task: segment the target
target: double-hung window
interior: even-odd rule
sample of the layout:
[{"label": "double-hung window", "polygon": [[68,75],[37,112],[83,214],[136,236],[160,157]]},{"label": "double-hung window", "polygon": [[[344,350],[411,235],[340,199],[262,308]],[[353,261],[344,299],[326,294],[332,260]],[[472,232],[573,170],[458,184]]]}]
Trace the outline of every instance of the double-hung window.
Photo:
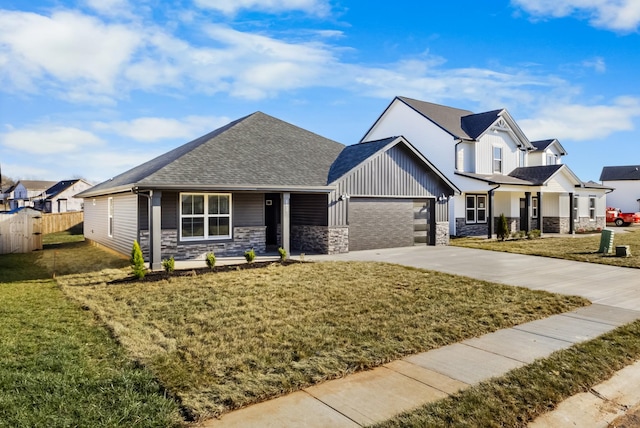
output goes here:
[{"label": "double-hung window", "polygon": [[538,218],[538,199],[539,198],[535,197],[531,199],[532,205],[532,218]]},{"label": "double-hung window", "polygon": [[214,194],[182,193],[180,197],[181,199],[180,212],[180,236],[182,240],[195,240],[226,239],[231,238],[231,194]]},{"label": "double-hung window", "polygon": [[109,237],[113,237],[114,224],[114,201],[112,197],[108,197],[108,235]]},{"label": "double-hung window", "polygon": [[487,220],[486,215],[486,195],[466,195],[466,223],[486,223]]},{"label": "double-hung window", "polygon": [[576,196],[574,196],[573,203],[573,221],[576,222],[579,220],[579,215],[578,217],[579,209],[578,205],[579,203],[579,198]]},{"label": "double-hung window", "polygon": [[493,147],[493,172],[496,173],[502,174],[503,169],[502,166],[503,161],[502,152],[502,148],[500,147]]},{"label": "double-hung window", "polygon": [[589,217],[591,221],[595,221],[596,219],[596,200],[595,196],[590,196],[589,199]]}]

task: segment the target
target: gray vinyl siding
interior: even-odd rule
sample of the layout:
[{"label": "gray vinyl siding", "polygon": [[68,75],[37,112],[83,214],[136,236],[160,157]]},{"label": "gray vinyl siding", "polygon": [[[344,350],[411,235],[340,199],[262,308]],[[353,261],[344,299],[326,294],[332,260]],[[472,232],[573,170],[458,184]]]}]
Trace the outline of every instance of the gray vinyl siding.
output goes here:
[{"label": "gray vinyl siding", "polygon": [[[388,197],[412,199],[436,198],[443,194],[447,195],[451,193],[451,189],[433,172],[428,170],[420,160],[404,146],[396,145],[387,151],[380,154],[339,179],[335,182],[336,190],[330,194],[329,205],[329,225],[334,226],[346,225],[346,209],[347,201],[338,201],[340,195],[346,194],[352,197],[364,196],[375,197]],[[448,215],[448,203],[436,203],[436,221],[447,221]]]},{"label": "gray vinyl siding", "polygon": [[[176,192],[162,192],[161,203],[161,225],[162,229],[177,229],[178,219],[178,200],[179,194]],[[140,195],[138,198],[138,218],[140,230],[148,230],[149,210],[149,198]]]},{"label": "gray vinyl siding", "polygon": [[327,208],[328,196],[325,194],[291,194],[291,225],[298,226],[306,225],[307,226],[328,226],[328,213]]},{"label": "gray vinyl siding", "polygon": [[[133,241],[137,239],[138,201],[138,196],[134,194],[129,194],[117,195],[112,195],[114,204],[113,229],[113,237],[108,237],[108,196],[92,199],[85,200],[85,236],[90,239],[125,255],[129,255],[133,244]],[[95,205],[92,203],[95,199]]]},{"label": "gray vinyl siding", "polygon": [[241,227],[254,226],[264,226],[264,211],[265,199],[264,194],[252,193],[236,193],[232,195],[233,205],[233,226]]}]

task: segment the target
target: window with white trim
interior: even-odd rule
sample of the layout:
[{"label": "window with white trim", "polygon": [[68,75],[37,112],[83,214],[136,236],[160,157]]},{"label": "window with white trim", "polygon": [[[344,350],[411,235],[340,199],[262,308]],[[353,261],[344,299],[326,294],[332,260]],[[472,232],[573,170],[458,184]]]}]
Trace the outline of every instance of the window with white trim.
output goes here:
[{"label": "window with white trim", "polygon": [[109,237],[113,237],[114,224],[114,201],[112,197],[108,197],[108,235]]},{"label": "window with white trim", "polygon": [[595,221],[596,219],[596,197],[594,196],[590,196],[589,199],[589,217],[591,221]]},{"label": "window with white trim", "polygon": [[502,148],[500,147],[493,147],[493,172],[496,173],[502,173],[502,164],[503,160],[502,155]]},{"label": "window with white trim", "polygon": [[194,240],[227,239],[231,238],[231,194],[191,193],[181,193],[180,198],[181,202],[180,207],[180,240]]},{"label": "window with white trim", "polygon": [[526,165],[526,156],[527,152],[524,150],[519,150],[519,166],[521,167],[525,167]]},{"label": "window with white trim", "polygon": [[487,223],[486,212],[486,195],[466,195],[466,223]]},{"label": "window with white trim", "polygon": [[557,162],[558,158],[557,155],[553,154],[547,154],[547,165],[555,165],[559,162]]},{"label": "window with white trim", "polygon": [[538,199],[537,197],[533,197],[531,200],[532,204],[532,218],[538,218]]},{"label": "window with white trim", "polygon": [[579,219],[578,214],[579,210],[578,208],[579,198],[576,196],[574,196],[573,202],[574,200],[573,207],[573,219],[576,223]]}]

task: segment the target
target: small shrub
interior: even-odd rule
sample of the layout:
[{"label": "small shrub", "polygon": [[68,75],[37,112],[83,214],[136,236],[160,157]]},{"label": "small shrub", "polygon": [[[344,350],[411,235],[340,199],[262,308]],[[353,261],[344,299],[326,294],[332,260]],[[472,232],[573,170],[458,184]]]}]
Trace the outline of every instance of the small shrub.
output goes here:
[{"label": "small shrub", "polygon": [[504,241],[509,235],[509,230],[507,220],[504,214],[500,214],[500,216],[498,222],[496,233],[497,237],[500,241]]},{"label": "small shrub", "polygon": [[511,237],[514,239],[523,239],[526,235],[525,231],[519,231],[511,233]]},{"label": "small shrub", "polygon": [[142,251],[138,242],[135,239],[134,241],[130,261],[131,266],[133,274],[136,278],[140,279],[144,278],[146,272],[146,268]]},{"label": "small shrub", "polygon": [[279,246],[278,251],[280,257],[280,261],[282,262],[286,260],[287,256],[287,251],[281,247],[280,248]]},{"label": "small shrub", "polygon": [[215,267],[216,259],[214,253],[207,253],[206,258],[206,265],[211,269],[213,269]]},{"label": "small shrub", "polygon": [[255,259],[256,255],[254,249],[250,249],[250,250],[245,251],[244,256],[246,260],[248,263],[252,263]]},{"label": "small shrub", "polygon": [[532,229],[528,234],[528,238],[531,239],[535,239],[540,238],[541,234],[541,231],[537,229]]},{"label": "small shrub", "polygon": [[172,257],[166,260],[162,260],[162,265],[164,269],[167,273],[172,273],[175,269],[175,260],[173,256]]}]

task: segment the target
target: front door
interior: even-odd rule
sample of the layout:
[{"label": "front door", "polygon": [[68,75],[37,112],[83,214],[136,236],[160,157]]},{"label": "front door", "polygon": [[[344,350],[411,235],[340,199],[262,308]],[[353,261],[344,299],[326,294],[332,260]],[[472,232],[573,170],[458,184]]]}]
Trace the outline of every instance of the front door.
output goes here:
[{"label": "front door", "polygon": [[278,231],[281,220],[281,201],[279,193],[269,193],[265,195],[265,215],[266,237],[266,246],[279,246],[278,237]]},{"label": "front door", "polygon": [[524,198],[520,198],[520,230],[526,231],[527,219],[528,215],[526,207],[526,199]]}]

